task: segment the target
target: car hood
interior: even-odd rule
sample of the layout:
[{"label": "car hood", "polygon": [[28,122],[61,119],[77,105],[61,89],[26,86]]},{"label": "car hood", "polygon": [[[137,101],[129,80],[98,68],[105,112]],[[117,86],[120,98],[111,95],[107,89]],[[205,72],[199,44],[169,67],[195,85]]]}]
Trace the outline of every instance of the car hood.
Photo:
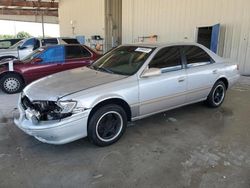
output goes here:
[{"label": "car hood", "polygon": [[3,55],[11,53],[12,54],[13,53],[17,53],[17,49],[11,49],[7,48],[9,49],[0,49],[0,55]]},{"label": "car hood", "polygon": [[34,82],[29,85],[24,89],[24,93],[31,101],[40,100],[56,101],[62,97],[88,89],[104,84],[119,80],[125,78],[126,76],[119,75],[102,72],[93,70],[89,68],[85,67],[86,68],[79,68],[58,73],[41,79]]}]

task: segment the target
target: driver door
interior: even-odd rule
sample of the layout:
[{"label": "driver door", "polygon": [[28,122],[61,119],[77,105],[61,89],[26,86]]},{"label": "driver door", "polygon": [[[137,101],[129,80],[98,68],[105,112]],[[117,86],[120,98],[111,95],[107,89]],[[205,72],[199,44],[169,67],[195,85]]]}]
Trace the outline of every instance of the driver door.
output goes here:
[{"label": "driver door", "polygon": [[186,79],[187,77],[185,69],[183,67],[182,58],[181,54],[180,47],[177,46],[173,47],[169,47],[161,49],[155,56],[149,64],[148,68],[157,68],[161,69],[161,75],[144,78],[139,78],[139,89],[140,111],[140,116],[148,115],[156,113],[162,111],[184,104],[186,101],[186,97],[187,83]]},{"label": "driver door", "polygon": [[40,54],[37,58],[41,58],[41,62],[31,63],[26,70],[25,74],[28,76],[29,80],[30,81],[31,81],[50,75],[64,70],[63,67],[63,63],[65,62],[65,58],[64,47],[59,45],[60,46],[53,46],[49,47]]}]

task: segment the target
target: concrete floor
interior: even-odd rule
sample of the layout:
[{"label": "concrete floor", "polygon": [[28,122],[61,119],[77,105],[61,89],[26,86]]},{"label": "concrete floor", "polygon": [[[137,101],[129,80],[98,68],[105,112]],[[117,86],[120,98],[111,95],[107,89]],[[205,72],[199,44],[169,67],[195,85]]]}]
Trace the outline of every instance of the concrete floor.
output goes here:
[{"label": "concrete floor", "polygon": [[119,142],[109,147],[99,148],[89,143],[86,138],[66,145],[56,146],[44,144],[25,134],[14,126],[11,116],[11,109],[15,106],[17,96],[0,94],[1,107],[0,142],[0,187],[86,187],[140,187],[144,188],[151,187],[185,188],[183,187],[201,188],[210,187],[227,188],[250,187],[250,87],[250,78],[244,78],[239,84],[229,91],[223,106],[217,109],[210,109],[200,103],[153,116],[143,120],[132,123],[123,137]]}]

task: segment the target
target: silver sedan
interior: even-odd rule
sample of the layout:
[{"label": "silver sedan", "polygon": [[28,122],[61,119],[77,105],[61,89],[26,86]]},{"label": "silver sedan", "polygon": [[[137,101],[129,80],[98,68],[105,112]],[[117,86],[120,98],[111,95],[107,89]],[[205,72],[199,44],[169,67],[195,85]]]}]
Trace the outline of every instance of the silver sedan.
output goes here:
[{"label": "silver sedan", "polygon": [[88,67],[76,69],[55,74],[36,81],[25,88],[19,99],[19,109],[20,115],[15,120],[15,124],[26,133],[33,136],[42,142],[54,144],[64,144],[85,137],[89,137],[90,141],[99,146],[106,146],[118,141],[125,132],[128,121],[134,121],[151,115],[196,102],[205,101],[208,106],[213,108],[218,107],[222,104],[226,94],[226,90],[236,83],[239,78],[238,65],[218,56],[203,46],[195,43],[177,43],[175,44],[153,45],[137,44],[139,45],[123,45],[114,49]]}]

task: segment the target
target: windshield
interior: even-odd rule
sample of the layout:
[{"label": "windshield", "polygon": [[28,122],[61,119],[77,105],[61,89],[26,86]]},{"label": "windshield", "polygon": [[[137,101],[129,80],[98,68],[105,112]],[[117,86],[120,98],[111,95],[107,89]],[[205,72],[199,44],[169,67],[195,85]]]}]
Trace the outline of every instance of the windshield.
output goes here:
[{"label": "windshield", "polygon": [[19,60],[27,62],[33,60],[35,58],[44,51],[44,48],[40,48],[34,51],[30,54],[29,55],[24,57],[25,58],[23,58]]},{"label": "windshield", "polygon": [[111,73],[124,75],[128,75],[129,76],[135,74],[147,59],[150,55],[153,52],[154,48],[145,47],[131,46],[122,46],[115,49],[103,56],[103,57],[99,59],[90,66],[89,67],[96,70]]},{"label": "windshield", "polygon": [[24,40],[22,40],[18,42],[10,47],[8,48],[11,49],[15,49],[19,46],[21,46],[24,42]]}]

